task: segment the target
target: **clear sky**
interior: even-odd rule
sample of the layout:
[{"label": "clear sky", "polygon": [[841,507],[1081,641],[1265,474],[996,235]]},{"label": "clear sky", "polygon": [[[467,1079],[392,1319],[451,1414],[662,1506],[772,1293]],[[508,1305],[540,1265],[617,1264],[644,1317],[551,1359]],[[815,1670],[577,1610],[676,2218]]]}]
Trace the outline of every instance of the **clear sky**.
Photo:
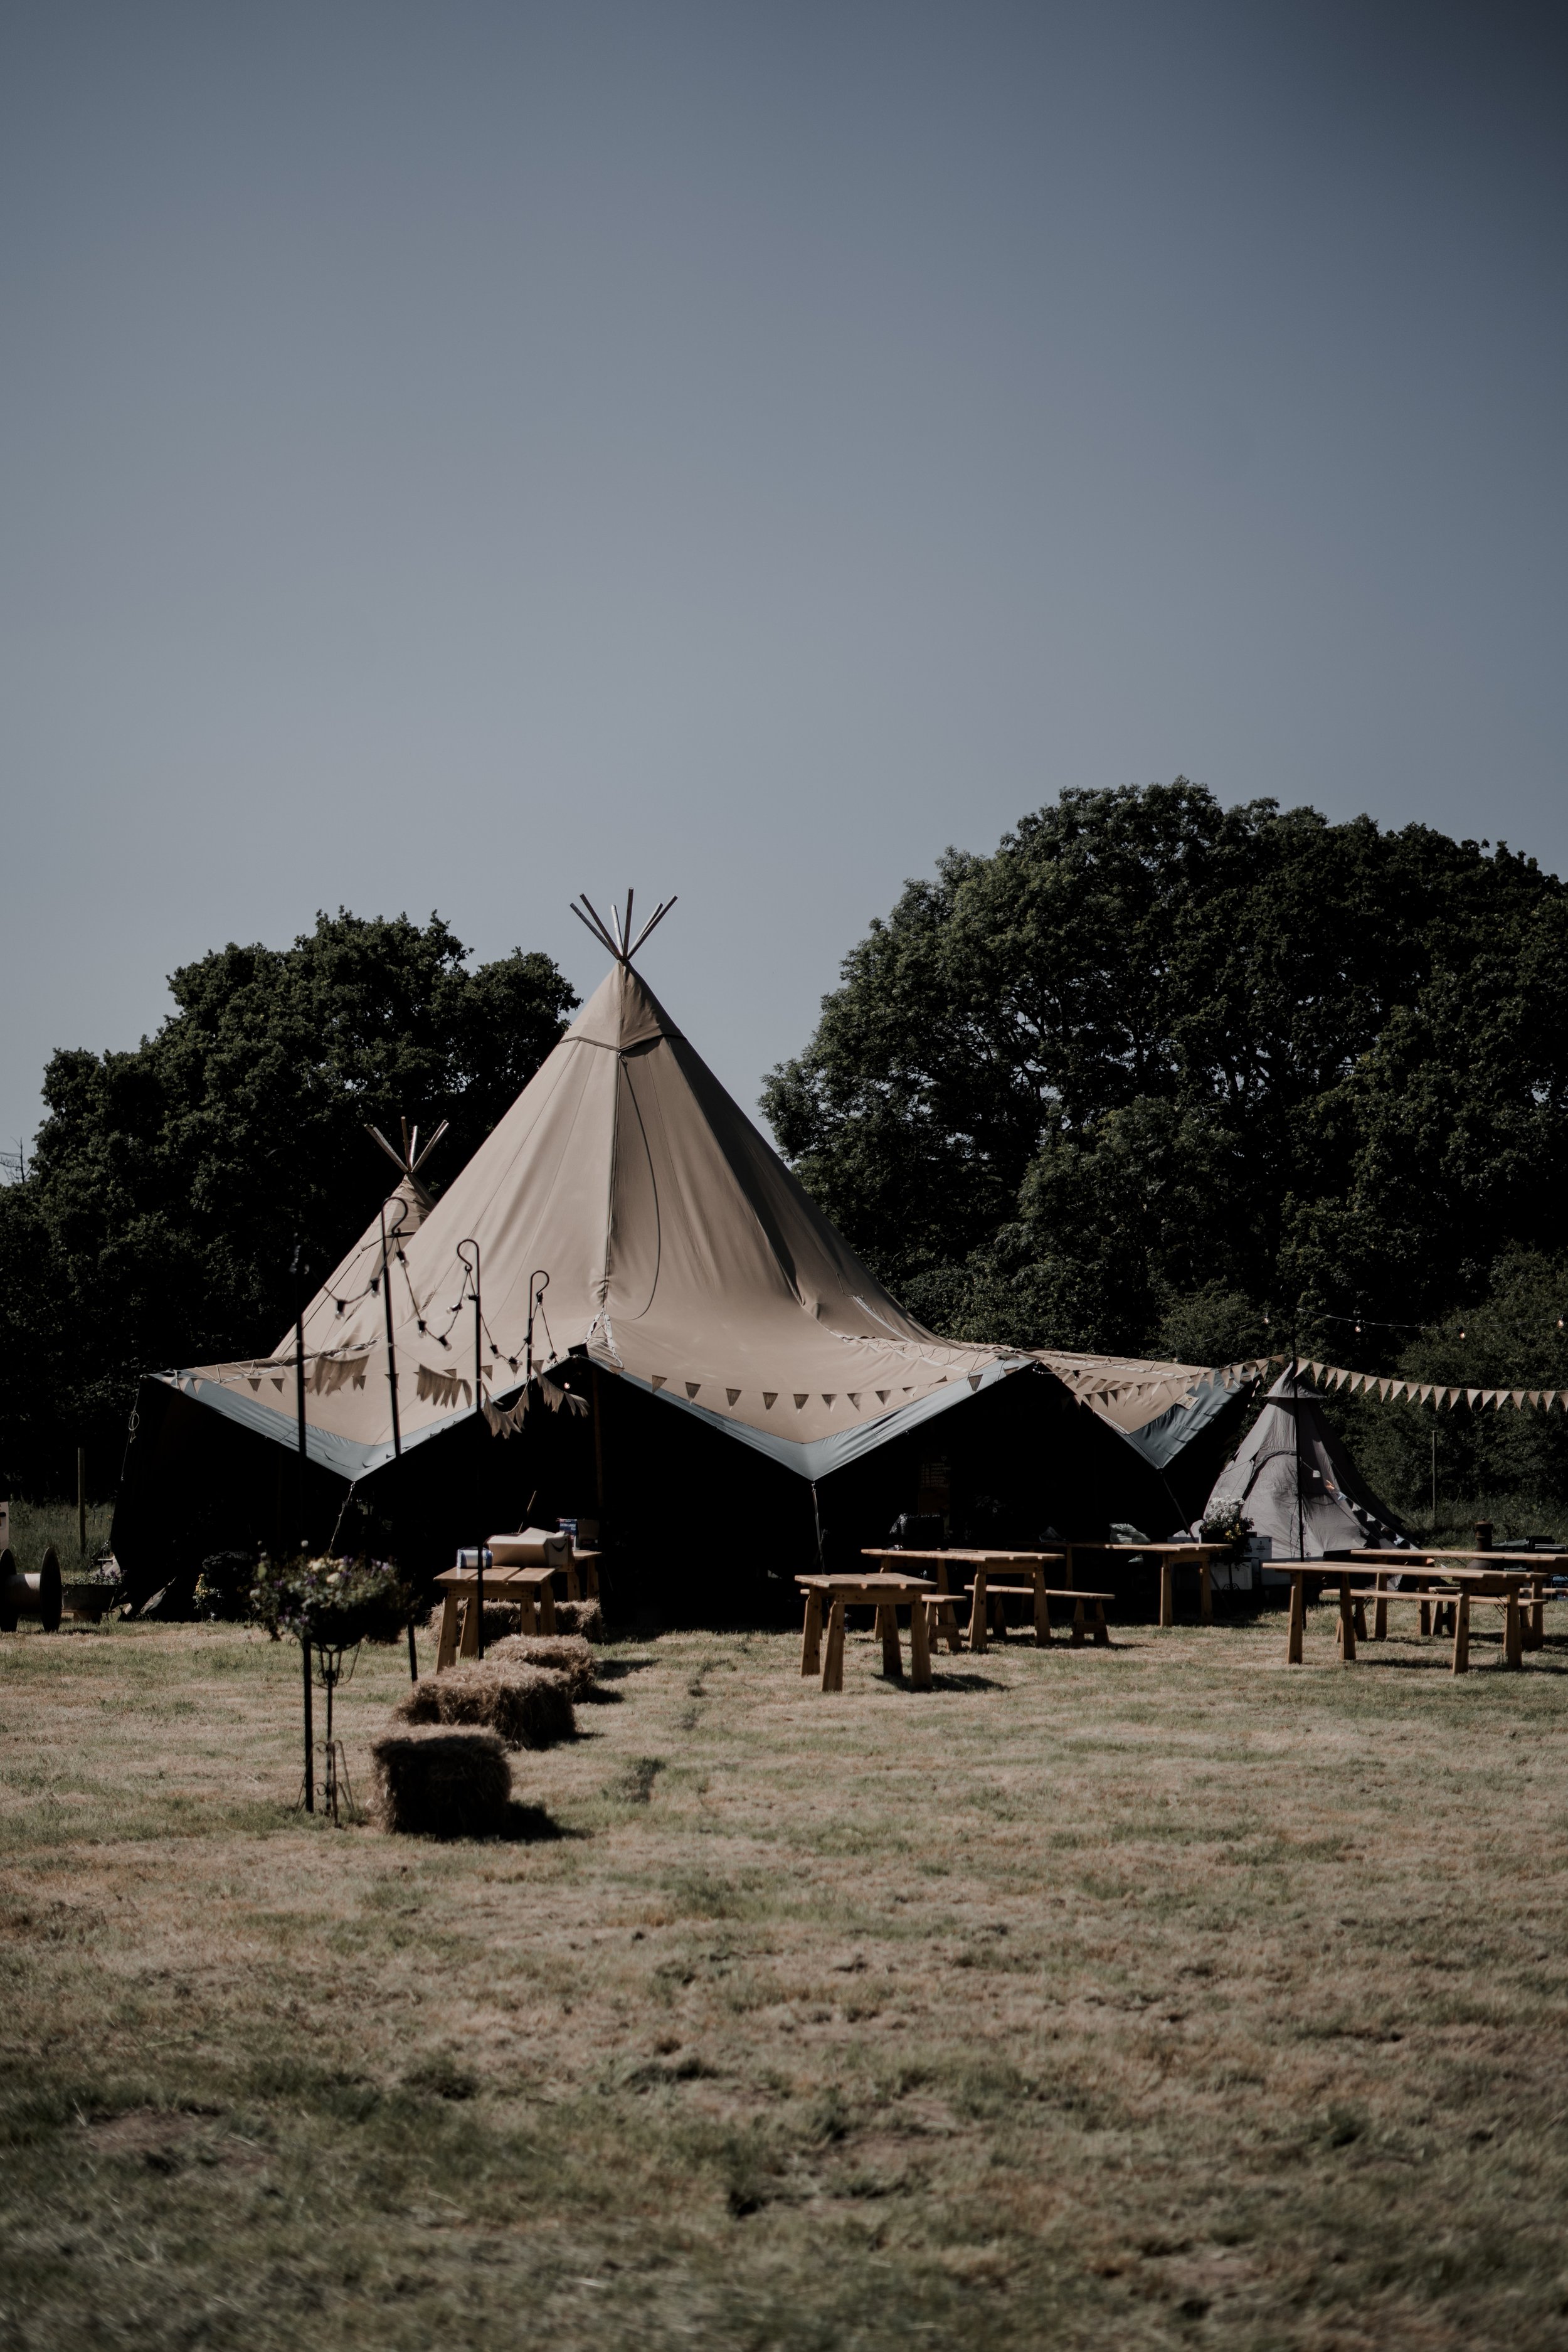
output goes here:
[{"label": "clear sky", "polygon": [[721,1076],[749,1108],[766,1067],[805,1042],[842,953],[949,842],[980,849],[1060,788],[1196,776],[1228,800],[1262,794],[1498,838],[1568,868],[1567,448],[1568,20],[1561,7],[950,0],[266,0],[266,5],[15,0],[0,16],[0,1145],[31,1133],[49,1049],[132,1045],[167,1010],[166,971],[229,938],[286,942],[322,907],[445,915],[480,955],[542,947],[587,991],[604,960],[566,910],[574,892],[681,895],[644,969]]}]

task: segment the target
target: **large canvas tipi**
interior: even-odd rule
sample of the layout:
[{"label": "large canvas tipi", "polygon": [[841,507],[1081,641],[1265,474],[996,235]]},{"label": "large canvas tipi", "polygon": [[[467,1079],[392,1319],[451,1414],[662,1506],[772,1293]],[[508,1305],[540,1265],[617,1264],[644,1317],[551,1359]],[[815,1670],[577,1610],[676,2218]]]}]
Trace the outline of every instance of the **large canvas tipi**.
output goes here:
[{"label": "large canvas tipi", "polygon": [[[768,1461],[808,1489],[1005,1383],[1049,1379],[1022,1350],[945,1342],[906,1314],[883,1288],[720,1085],[631,963],[629,926],[610,940],[613,961],[603,983],[502,1119],[442,1194],[381,1260],[378,1223],[311,1304],[304,1323],[303,1423],[308,1464],[343,1486],[377,1483],[454,1432],[540,1433],[543,1407],[564,1418],[605,1402],[622,1416],[636,1397],[673,1440],[679,1426]],[[251,1436],[292,1451],[299,1439],[300,1370],[292,1330],[269,1358],[174,1369],[150,1383]],[[1134,1476],[1142,1467],[1112,1432],[1095,1432]]]}]

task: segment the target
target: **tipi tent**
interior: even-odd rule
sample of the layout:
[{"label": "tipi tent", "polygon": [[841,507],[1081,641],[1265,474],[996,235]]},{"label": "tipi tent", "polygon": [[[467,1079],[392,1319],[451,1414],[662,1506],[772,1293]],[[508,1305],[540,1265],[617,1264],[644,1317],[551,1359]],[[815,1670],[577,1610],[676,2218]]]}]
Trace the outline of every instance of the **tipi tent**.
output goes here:
[{"label": "tipi tent", "polygon": [[[304,1439],[310,1465],[348,1486],[375,1478],[445,1435],[465,1429],[540,1432],[540,1404],[581,1411],[605,1399],[639,1395],[670,1438],[672,1423],[692,1424],[813,1486],[1007,1381],[1038,1385],[1041,1370],[1020,1350],[946,1343],[909,1317],[884,1290],[727,1095],[630,963],[629,929],[610,942],[615,960],[604,982],[509,1111],[442,1195],[399,1234],[383,1272],[379,1219],[307,1311],[304,1334]],[[269,1359],[172,1370],[153,1382],[248,1434],[290,1449],[297,1445],[298,1370],[292,1330]],[[1138,1485],[1142,1465],[1113,1439],[1114,1466]]]},{"label": "tipi tent", "polygon": [[1258,1417],[1213,1488],[1209,1506],[1237,1501],[1259,1536],[1270,1538],[1276,1557],[1310,1559],[1347,1548],[1403,1539],[1394,1515],[1369,1489],[1324,1415],[1321,1401],[1304,1375],[1289,1369],[1273,1384]]}]

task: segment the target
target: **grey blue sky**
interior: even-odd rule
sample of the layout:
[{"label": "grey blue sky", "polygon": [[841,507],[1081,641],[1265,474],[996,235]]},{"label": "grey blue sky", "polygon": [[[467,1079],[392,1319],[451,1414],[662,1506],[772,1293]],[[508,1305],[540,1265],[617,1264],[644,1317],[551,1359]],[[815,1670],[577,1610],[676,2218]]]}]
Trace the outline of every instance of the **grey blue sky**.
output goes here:
[{"label": "grey blue sky", "polygon": [[0,1144],[31,1132],[49,1049],[130,1045],[166,1011],[165,972],[229,937],[285,942],[323,907],[444,914],[480,955],[541,946],[586,991],[603,961],[566,909],[575,890],[681,896],[645,961],[649,980],[748,1108],[766,1066],[804,1042],[843,952],[950,841],[978,849],[1059,789],[1195,775],[1228,800],[1262,794],[1498,837],[1565,867],[1566,45],[1561,8],[1107,0],[1068,5],[469,0],[172,5],[14,0],[0,16]]}]

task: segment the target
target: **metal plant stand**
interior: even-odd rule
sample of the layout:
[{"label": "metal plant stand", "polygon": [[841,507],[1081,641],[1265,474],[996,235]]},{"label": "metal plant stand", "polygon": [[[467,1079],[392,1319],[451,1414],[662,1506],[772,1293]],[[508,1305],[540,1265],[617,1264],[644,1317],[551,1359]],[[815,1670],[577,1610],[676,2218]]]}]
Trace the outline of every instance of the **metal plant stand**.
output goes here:
[{"label": "metal plant stand", "polygon": [[[325,1736],[313,1748],[321,1760],[321,1810],[334,1824],[357,1823],[362,1817],[353,1794],[343,1742],[335,1736],[333,1725],[334,1696],[338,1686],[352,1678],[361,1646],[358,1643],[337,1647],[313,1647],[314,1681],[325,1693]],[[307,1801],[302,1790],[300,1803]]]}]

